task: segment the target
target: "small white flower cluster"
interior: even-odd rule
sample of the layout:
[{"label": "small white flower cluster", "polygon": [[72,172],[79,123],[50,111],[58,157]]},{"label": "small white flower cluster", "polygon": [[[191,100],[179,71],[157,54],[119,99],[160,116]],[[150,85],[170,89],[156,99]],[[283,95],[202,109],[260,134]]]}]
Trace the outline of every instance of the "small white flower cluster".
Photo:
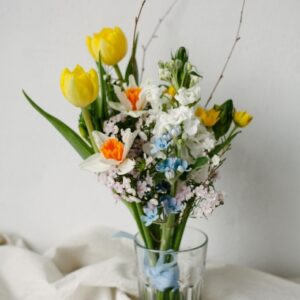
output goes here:
[{"label": "small white flower cluster", "polygon": [[119,133],[119,129],[117,125],[115,124],[123,120],[127,116],[121,113],[120,113],[116,115],[111,117],[111,118],[104,122],[103,126],[103,130],[105,134],[109,135],[113,135],[114,136]]},{"label": "small white flower cluster", "polygon": [[132,187],[130,178],[126,176],[122,176],[122,181],[118,181],[117,179],[119,178],[116,167],[111,169],[105,172],[99,174],[99,179],[103,184],[114,192],[114,195],[117,200],[124,200],[130,202],[140,202],[140,198],[138,198],[136,190]]},{"label": "small white flower cluster", "polygon": [[224,194],[225,193],[216,191],[212,186],[206,187],[204,185],[200,185],[194,189],[194,193],[197,200],[196,201],[195,206],[193,212],[193,216],[196,217],[202,217],[202,216],[206,217],[210,215],[211,215],[215,208],[223,204],[224,202]]}]

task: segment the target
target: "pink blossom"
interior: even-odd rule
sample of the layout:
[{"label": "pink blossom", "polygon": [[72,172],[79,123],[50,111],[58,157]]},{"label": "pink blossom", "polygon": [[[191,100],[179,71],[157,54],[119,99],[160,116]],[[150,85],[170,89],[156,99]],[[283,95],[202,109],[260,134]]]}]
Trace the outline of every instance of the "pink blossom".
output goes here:
[{"label": "pink blossom", "polygon": [[138,196],[140,199],[144,197],[145,194],[148,189],[147,190],[147,185],[146,181],[138,181],[137,184],[137,192]]}]

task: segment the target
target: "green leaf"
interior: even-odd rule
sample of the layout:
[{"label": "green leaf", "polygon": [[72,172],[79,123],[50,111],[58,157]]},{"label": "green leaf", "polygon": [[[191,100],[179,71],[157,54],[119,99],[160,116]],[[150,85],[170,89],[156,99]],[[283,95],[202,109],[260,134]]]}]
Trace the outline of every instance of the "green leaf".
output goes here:
[{"label": "green leaf", "polygon": [[138,68],[136,58],[136,52],[138,41],[138,34],[137,34],[134,41],[132,51],[131,56],[128,63],[125,74],[125,80],[128,85],[130,75],[133,75],[137,84],[139,84],[139,79]]},{"label": "green leaf", "polygon": [[218,122],[212,128],[214,132],[216,139],[218,140],[219,138],[227,133],[230,127],[232,122],[233,108],[233,101],[230,99],[226,101],[220,106],[215,106],[215,110],[216,109],[220,111],[220,118]]},{"label": "green leaf", "polygon": [[182,61],[182,65],[183,65],[187,62],[189,57],[187,49],[184,47],[182,46],[176,51],[175,56],[174,58],[179,60]]},{"label": "green leaf", "polygon": [[190,74],[191,75],[196,76],[200,78],[203,78],[203,76],[199,74],[195,71],[191,71]]},{"label": "green leaf", "polygon": [[233,135],[232,135],[227,138],[223,143],[216,145],[216,146],[209,154],[210,158],[211,157],[216,154],[218,154],[221,150],[230,145],[231,141],[240,133],[242,132],[240,131],[235,132]]},{"label": "green leaf", "polygon": [[32,107],[50,122],[64,137],[78,153],[83,159],[85,159],[90,156],[94,153],[93,149],[87,145],[81,137],[69,127],[61,121],[55,117],[51,115],[38,106],[26,93],[23,89],[23,93],[28,102],[30,103]]},{"label": "green leaf", "polygon": [[98,68],[100,80],[100,89],[101,93],[100,97],[97,98],[97,116],[101,123],[108,118],[108,110],[107,99],[106,94],[107,96],[106,90],[107,92],[106,82],[104,78],[104,77],[106,74],[106,72],[103,66],[101,57],[101,53],[99,51],[99,57]]},{"label": "green leaf", "polygon": [[192,169],[196,169],[196,170],[201,168],[202,167],[206,164],[207,164],[209,159],[207,158],[209,157],[205,157],[206,156],[202,157],[199,157],[192,166]]}]

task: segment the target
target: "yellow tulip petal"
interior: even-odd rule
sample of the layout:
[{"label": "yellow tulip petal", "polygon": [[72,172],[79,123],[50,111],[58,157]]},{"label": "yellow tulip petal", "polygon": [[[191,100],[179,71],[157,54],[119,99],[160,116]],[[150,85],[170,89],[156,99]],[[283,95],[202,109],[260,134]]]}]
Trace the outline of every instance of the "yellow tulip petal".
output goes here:
[{"label": "yellow tulip petal", "polygon": [[60,83],[61,89],[65,98],[71,103],[75,106],[84,108],[92,103],[97,97],[99,90],[99,86],[98,77],[96,72],[93,68],[89,72],[85,72],[83,68],[79,65],[77,65],[72,72],[65,68],[62,73]]},{"label": "yellow tulip petal", "polygon": [[111,28],[106,27],[102,29],[99,33],[95,33],[92,38],[88,36],[86,40],[87,47],[89,51],[95,60],[98,61],[100,51],[103,63],[107,65],[114,65],[118,63],[126,54],[127,50],[127,40],[125,35],[119,27]]}]

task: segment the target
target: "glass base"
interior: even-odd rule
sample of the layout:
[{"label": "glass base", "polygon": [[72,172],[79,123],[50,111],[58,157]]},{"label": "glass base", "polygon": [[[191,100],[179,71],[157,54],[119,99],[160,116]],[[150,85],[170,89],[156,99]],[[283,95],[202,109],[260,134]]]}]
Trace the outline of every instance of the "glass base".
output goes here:
[{"label": "glass base", "polygon": [[166,251],[147,249],[142,243],[137,234],[135,241],[135,247],[137,256],[137,264],[139,291],[139,300],[200,300],[203,287],[203,279],[205,267],[207,246],[208,239],[205,233],[197,229],[187,227],[179,251],[174,251],[170,249]]},{"label": "glass base", "polygon": [[139,290],[140,300],[201,300],[201,297],[203,285],[202,282],[199,283],[192,286],[185,287],[181,287],[181,288],[177,290],[161,291],[155,290],[152,286],[139,282]]}]

